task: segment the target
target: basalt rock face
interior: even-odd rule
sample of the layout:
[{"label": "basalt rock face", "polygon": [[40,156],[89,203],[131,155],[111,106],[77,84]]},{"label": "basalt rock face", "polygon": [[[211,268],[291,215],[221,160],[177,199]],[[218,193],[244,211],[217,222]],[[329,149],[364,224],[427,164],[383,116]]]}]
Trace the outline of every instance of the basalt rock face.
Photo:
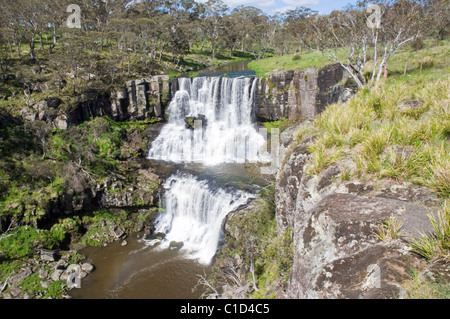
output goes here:
[{"label": "basalt rock face", "polygon": [[121,90],[111,93],[84,93],[80,95],[77,105],[65,111],[60,110],[61,101],[57,99],[49,101],[43,101],[22,110],[22,117],[27,120],[40,120],[45,121],[57,128],[62,129],[66,129],[72,125],[76,125],[88,120],[98,117],[107,116],[117,121],[132,121],[149,119],[154,118],[161,120],[165,120],[165,111],[171,98],[170,89],[170,82],[168,76],[155,76],[126,82]]},{"label": "basalt rock face", "polygon": [[302,70],[290,71],[286,71],[272,74],[265,78],[259,78],[257,83],[258,87],[256,101],[256,111],[258,119],[262,121],[273,121],[287,118],[291,119],[306,118],[313,118],[318,114],[322,112],[327,105],[340,101],[345,101],[349,96],[355,92],[354,88],[347,87],[343,85],[336,85],[346,77],[343,70],[338,64],[334,64],[325,67],[320,70],[313,67]]},{"label": "basalt rock face", "polygon": [[[434,231],[428,217],[428,212],[434,212],[441,200],[425,188],[388,180],[375,182],[354,180],[340,181],[341,171],[352,169],[352,163],[340,162],[329,167],[318,175],[308,175],[305,169],[310,157],[306,144],[300,144],[289,151],[284,165],[279,171],[276,184],[276,217],[280,233],[292,228],[294,256],[293,266],[286,289],[277,296],[283,298],[401,298],[404,294],[400,284],[406,280],[413,269],[423,269],[425,261],[410,251],[407,244],[411,237],[418,237],[420,231],[428,234]],[[391,216],[396,216],[403,224],[400,238],[388,242],[380,240],[378,236],[378,227]]]},{"label": "basalt rock face", "polygon": [[122,90],[112,94],[112,107],[116,120],[142,120],[154,117],[164,119],[165,109],[170,100],[170,84],[168,76],[152,76],[154,77],[138,80],[128,81]]}]

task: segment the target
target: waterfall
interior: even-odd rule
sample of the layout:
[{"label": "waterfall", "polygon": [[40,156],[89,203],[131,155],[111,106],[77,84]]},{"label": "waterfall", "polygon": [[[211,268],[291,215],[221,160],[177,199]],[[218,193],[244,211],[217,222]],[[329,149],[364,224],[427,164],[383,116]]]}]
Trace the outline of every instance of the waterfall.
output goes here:
[{"label": "waterfall", "polygon": [[[179,89],[175,94],[169,106],[169,121],[162,129],[159,135],[152,143],[149,151],[148,158],[179,163],[201,163],[207,165],[215,165],[221,163],[242,163],[247,162],[254,163],[259,161],[264,153],[265,139],[256,129],[254,109],[254,99],[256,83],[256,78],[196,77],[198,78],[178,78],[178,85]],[[187,123],[188,119],[192,122],[190,128]]]},{"label": "waterfall", "polygon": [[[148,158],[178,163],[200,163],[207,166],[225,163],[260,162],[266,153],[263,149],[266,144],[265,137],[258,133],[255,119],[254,106],[256,78],[197,77],[197,78],[178,78],[178,90],[174,95],[169,106],[169,120],[150,147]],[[235,189],[223,189],[206,180],[201,180],[193,176],[179,173],[167,179],[164,185],[163,205],[164,211],[156,219],[156,233],[161,232],[166,234],[165,240],[160,243],[161,247],[169,247],[170,242],[183,242],[182,249],[189,252],[189,256],[203,263],[209,263],[215,254],[222,232],[223,223],[227,214],[248,202],[254,195]]]},{"label": "waterfall", "polygon": [[161,244],[163,248],[168,248],[171,242],[183,242],[182,249],[188,252],[188,257],[196,259],[200,262],[206,264],[210,263],[217,249],[219,241],[222,236],[223,222],[227,214],[248,202],[254,196],[245,192],[238,190],[227,190],[214,186],[206,180],[200,180],[189,174],[184,175],[178,174],[172,176],[165,181],[164,186],[165,190],[164,201],[164,213],[160,214],[156,220],[156,226],[155,233],[162,232],[166,234],[166,238]]}]

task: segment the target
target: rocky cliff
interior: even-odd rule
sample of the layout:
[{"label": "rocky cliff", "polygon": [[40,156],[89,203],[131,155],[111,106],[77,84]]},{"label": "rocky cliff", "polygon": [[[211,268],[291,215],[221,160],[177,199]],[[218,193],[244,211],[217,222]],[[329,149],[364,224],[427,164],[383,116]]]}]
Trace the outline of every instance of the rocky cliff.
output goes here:
[{"label": "rocky cliff", "polygon": [[29,107],[24,108],[21,113],[26,120],[40,120],[52,123],[56,128],[65,129],[69,126],[76,125],[96,117],[107,116],[116,121],[132,121],[156,118],[164,121],[165,115],[165,110],[171,98],[170,89],[170,82],[168,76],[154,76],[146,78],[126,82],[122,88],[115,92],[110,93],[84,93],[80,95],[77,102],[73,105],[62,110],[61,106],[62,102],[59,98],[48,99],[35,104]]},{"label": "rocky cliff", "polygon": [[308,118],[312,118],[324,110],[326,105],[340,101],[345,101],[351,94],[355,92],[355,88],[350,86],[337,85],[346,78],[343,69],[337,64],[324,67],[320,70],[313,67],[302,70],[279,72],[263,78],[258,78],[257,85],[256,111],[257,117],[260,121],[273,121],[287,118],[291,119]]},{"label": "rocky cliff", "polygon": [[[276,218],[280,233],[291,228],[294,254],[292,270],[285,290],[279,293],[279,297],[286,298],[398,298],[404,295],[400,284],[408,279],[413,270],[423,269],[425,261],[410,251],[407,243],[420,232],[429,233],[434,231],[427,214],[439,205],[440,199],[426,188],[390,180],[366,181],[341,178],[343,171],[354,170],[353,165],[343,160],[329,167],[318,175],[307,175],[305,168],[310,158],[306,140],[296,144],[291,144],[285,163],[278,173],[276,184]],[[393,216],[399,219],[403,224],[400,238],[389,241],[382,241],[378,236],[380,225]]]},{"label": "rocky cliff", "polygon": [[[85,93],[80,95],[77,102],[69,108],[65,108],[60,105],[64,102],[57,98],[51,98],[22,109],[22,117],[28,120],[42,120],[53,124],[56,128],[65,129],[71,125],[76,125],[93,118],[103,116],[108,116],[117,121],[134,121],[155,118],[165,120],[165,112],[172,96],[179,88],[177,79],[169,80],[169,76],[155,76],[126,82],[121,89],[111,93]],[[312,118],[324,110],[326,105],[340,101],[344,101],[355,92],[355,87],[338,84],[345,81],[345,75],[340,65],[330,65],[321,69],[311,68],[303,70],[278,72],[267,77],[257,79],[255,116],[260,121],[272,121],[286,119]]]}]

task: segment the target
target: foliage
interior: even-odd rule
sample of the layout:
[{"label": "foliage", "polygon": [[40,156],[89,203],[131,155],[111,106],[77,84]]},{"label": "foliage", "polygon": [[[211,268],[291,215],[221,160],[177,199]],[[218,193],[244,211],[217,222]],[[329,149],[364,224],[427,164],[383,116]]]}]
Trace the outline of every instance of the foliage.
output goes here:
[{"label": "foliage", "polygon": [[[433,80],[425,83],[421,77],[409,77],[409,82],[398,81],[388,82],[382,87],[359,90],[355,97],[346,103],[331,105],[315,119],[313,127],[308,134],[319,136],[309,147],[312,154],[312,160],[308,167],[309,172],[315,174],[342,158],[351,159],[357,165],[352,175],[358,176],[372,176],[378,178],[389,177],[426,185],[444,197],[449,197],[449,157],[448,128],[450,123],[448,103],[444,103],[448,96],[448,80]],[[408,106],[408,101],[413,101],[415,106]],[[299,138],[304,137],[306,133],[301,131]]]},{"label": "foliage", "polygon": [[434,229],[434,234],[430,235],[422,234],[420,239],[414,239],[411,245],[413,250],[424,257],[429,261],[433,261],[441,259],[448,261],[450,260],[450,204],[446,201],[441,211],[438,211],[437,217],[429,213],[429,217]]},{"label": "foliage", "polygon": [[439,282],[434,282],[416,271],[414,271],[410,276],[411,278],[402,284],[402,289],[403,288],[406,294],[406,299],[450,299],[450,286],[448,283],[437,281]]},{"label": "foliage", "polygon": [[[254,282],[256,284],[255,291],[248,297],[253,298],[268,298],[273,297],[270,290],[277,286],[286,284],[292,265],[292,253],[291,231],[289,230],[280,234],[278,230],[275,218],[275,189],[273,185],[262,189],[256,201],[255,206],[250,212],[242,215],[233,215],[228,222],[228,226],[237,237],[227,237],[225,246],[219,251],[216,264],[220,264],[230,256],[239,255],[245,266],[243,266],[244,270],[237,270],[236,273],[244,273],[241,277],[243,285]],[[211,276],[218,284],[226,279],[227,275],[216,268]]]},{"label": "foliage", "polygon": [[379,226],[377,230],[377,234],[380,239],[384,241],[388,241],[398,239],[400,235],[400,230],[403,226],[403,222],[396,216],[391,216],[390,218],[385,221],[380,225]]}]

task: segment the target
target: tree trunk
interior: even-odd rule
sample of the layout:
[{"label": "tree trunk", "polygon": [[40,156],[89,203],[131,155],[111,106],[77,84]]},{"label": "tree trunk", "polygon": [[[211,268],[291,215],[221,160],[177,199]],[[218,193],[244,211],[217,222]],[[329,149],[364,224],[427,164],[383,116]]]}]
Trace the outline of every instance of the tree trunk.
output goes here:
[{"label": "tree trunk", "polygon": [[378,35],[378,31],[377,29],[376,34],[374,40],[374,58],[373,56],[374,63],[372,73],[371,81],[373,82],[375,78],[376,71],[377,59],[377,49]]},{"label": "tree trunk", "polygon": [[32,60],[35,60],[36,59],[35,52],[35,37],[34,34],[31,40],[29,46],[30,44],[30,55]]},{"label": "tree trunk", "polygon": [[40,33],[40,50],[44,50],[43,37],[42,33],[41,35]]},{"label": "tree trunk", "polygon": [[212,59],[215,59],[216,55],[215,48],[215,42],[213,39],[211,42],[211,49]]}]

